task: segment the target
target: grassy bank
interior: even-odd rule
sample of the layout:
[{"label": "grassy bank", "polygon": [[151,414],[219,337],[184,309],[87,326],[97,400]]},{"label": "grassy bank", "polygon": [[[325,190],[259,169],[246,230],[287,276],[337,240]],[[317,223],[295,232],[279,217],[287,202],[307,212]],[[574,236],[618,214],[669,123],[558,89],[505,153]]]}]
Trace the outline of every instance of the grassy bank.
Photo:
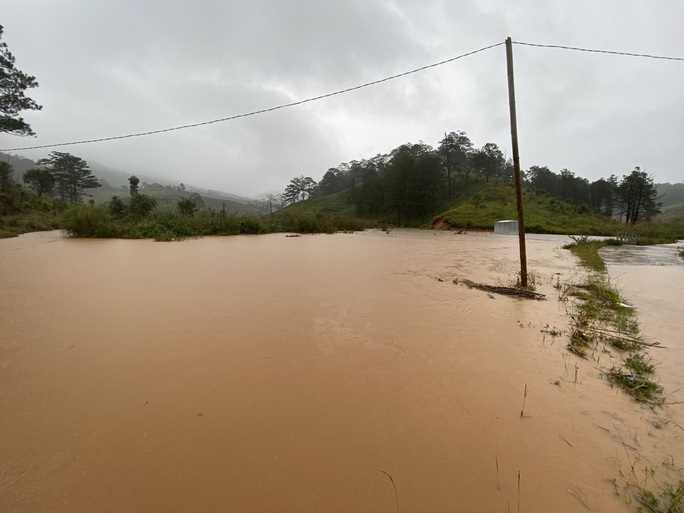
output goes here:
[{"label": "grassy bank", "polygon": [[622,243],[613,239],[592,242],[585,237],[574,237],[574,242],[563,247],[578,256],[582,265],[592,271],[584,283],[566,286],[563,295],[576,298],[573,308],[570,340],[567,346],[569,351],[583,358],[592,357],[598,364],[597,354],[616,352],[621,358],[622,364],[603,371],[612,385],[620,387],[638,401],[654,406],[662,404],[662,387],[654,381],[655,366],[651,364],[647,351],[649,344],[642,339],[635,310],[611,283],[606,271],[605,263],[599,255],[599,248],[611,245],[621,245]]},{"label": "grassy bank", "polygon": [[[659,344],[648,343],[642,336],[636,315],[636,311],[610,282],[605,265],[599,254],[600,247],[622,243],[614,240],[590,241],[585,237],[574,237],[574,243],[564,246],[580,259],[581,264],[591,271],[584,283],[558,287],[561,291],[561,300],[570,297],[575,299],[571,314],[572,322],[567,350],[579,357],[593,360],[610,384],[623,390],[637,401],[653,408],[665,406],[663,388],[655,379],[656,365],[648,354],[648,348]],[[675,484],[657,483],[657,490],[648,489],[645,482],[637,480],[633,468],[631,474],[621,474],[627,481],[626,489],[630,491],[638,505],[638,512],[663,513],[684,513],[684,480]],[[607,368],[601,365],[601,356],[610,353],[619,355],[621,363]]]},{"label": "grassy bank", "polygon": [[59,200],[43,196],[39,197],[35,191],[16,186],[8,193],[0,193],[0,238],[15,237],[23,233],[38,231],[54,230],[60,228],[60,216],[68,207],[65,203]]}]

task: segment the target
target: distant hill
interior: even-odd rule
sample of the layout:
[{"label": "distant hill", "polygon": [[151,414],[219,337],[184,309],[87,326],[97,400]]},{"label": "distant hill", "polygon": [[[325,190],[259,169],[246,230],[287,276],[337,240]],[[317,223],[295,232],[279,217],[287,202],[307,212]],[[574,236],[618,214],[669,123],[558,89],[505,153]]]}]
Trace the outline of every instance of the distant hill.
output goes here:
[{"label": "distant hill", "polygon": [[657,218],[658,221],[672,223],[684,223],[684,183],[675,183],[677,184],[664,183],[656,186],[659,198],[658,201],[662,202],[661,213]]},{"label": "distant hill", "polygon": [[14,181],[18,183],[22,183],[22,177],[24,172],[32,168],[36,167],[36,163],[34,161],[24,157],[12,155],[0,152],[0,161],[8,162],[13,168]]},{"label": "distant hill", "polygon": [[668,183],[656,184],[656,189],[659,197],[658,201],[663,203],[662,208],[665,210],[677,206],[684,206],[684,183],[678,183],[672,184]]},{"label": "distant hill", "polygon": [[[156,199],[160,207],[167,208],[176,208],[177,201],[194,193],[201,197],[204,209],[221,210],[238,215],[249,215],[256,216],[268,213],[268,208],[263,202],[225,192],[205,189],[189,185],[175,184],[166,180],[160,180],[143,174],[127,172],[116,170],[99,163],[92,161],[88,163],[94,175],[99,179],[102,184],[101,188],[85,190],[88,197],[98,203],[104,203],[109,201],[113,195],[126,198],[129,193],[129,185],[128,178],[134,173],[140,180],[140,191]],[[0,152],[0,160],[8,162],[14,168],[14,181],[21,184],[24,172],[37,166],[36,162],[24,157]]]}]

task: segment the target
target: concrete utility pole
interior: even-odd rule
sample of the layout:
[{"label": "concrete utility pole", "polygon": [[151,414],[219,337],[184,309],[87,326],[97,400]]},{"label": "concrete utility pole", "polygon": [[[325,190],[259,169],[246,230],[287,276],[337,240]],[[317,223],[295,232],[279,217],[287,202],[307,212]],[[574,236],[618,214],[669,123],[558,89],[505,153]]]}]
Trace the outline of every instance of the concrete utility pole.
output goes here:
[{"label": "concrete utility pole", "polygon": [[520,283],[522,287],[527,287],[527,273],[526,248],[524,222],[522,198],[522,191],[517,132],[517,123],[515,99],[512,45],[512,41],[509,36],[505,41],[506,47],[508,84],[510,117],[515,183],[518,225],[519,233],[519,247],[521,268],[520,275]]}]

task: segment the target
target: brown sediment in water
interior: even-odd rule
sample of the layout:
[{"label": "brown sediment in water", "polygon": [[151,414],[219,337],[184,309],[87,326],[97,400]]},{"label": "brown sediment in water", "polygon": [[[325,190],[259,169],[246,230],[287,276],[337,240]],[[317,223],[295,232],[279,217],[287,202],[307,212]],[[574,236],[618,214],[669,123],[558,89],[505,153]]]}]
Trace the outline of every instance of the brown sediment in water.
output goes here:
[{"label": "brown sediment in water", "polygon": [[[158,511],[395,511],[394,482],[401,511],[514,511],[537,512],[625,511],[627,505],[610,480],[651,465],[663,476],[669,456],[676,467],[684,460],[681,438],[673,426],[655,427],[657,416],[606,384],[594,362],[577,359],[565,351],[565,339],[541,332],[548,325],[567,330],[566,302],[557,301],[556,281],[577,280],[579,271],[562,238],[538,236],[528,238],[528,267],[536,273],[537,290],[550,297],[546,303],[498,296],[452,284],[454,277],[507,286],[516,281],[517,237],[399,230],[293,238],[278,235],[207,238],[174,243],[114,240],[68,240],[49,232],[0,241],[0,511]],[[523,419],[520,415],[525,385],[528,391]]]}]

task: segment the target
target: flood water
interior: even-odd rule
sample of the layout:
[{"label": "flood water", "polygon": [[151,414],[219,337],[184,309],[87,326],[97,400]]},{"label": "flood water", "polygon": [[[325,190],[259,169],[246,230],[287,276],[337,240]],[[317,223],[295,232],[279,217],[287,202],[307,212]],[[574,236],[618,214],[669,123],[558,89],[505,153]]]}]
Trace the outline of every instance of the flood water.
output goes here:
[{"label": "flood water", "polygon": [[[654,413],[609,386],[599,371],[614,355],[602,354],[598,362],[574,357],[566,351],[568,302],[558,300],[556,285],[582,279],[574,257],[561,247],[567,237],[529,236],[528,265],[545,302],[498,296],[452,283],[455,277],[502,286],[516,282],[517,237],[400,230],[385,232],[289,237],[280,234],[197,239],[180,242],[63,239],[58,232],[29,234],[0,242],[0,512],[397,512],[628,512],[626,484],[652,470],[659,482],[674,481],[684,460],[684,419],[678,406]],[[667,349],[653,350],[665,387],[681,385],[683,316],[672,314],[681,301],[682,267],[661,267],[656,291],[650,268],[610,267],[639,311],[647,337],[657,337]],[[542,332],[546,327],[566,330],[561,338]]]}]

